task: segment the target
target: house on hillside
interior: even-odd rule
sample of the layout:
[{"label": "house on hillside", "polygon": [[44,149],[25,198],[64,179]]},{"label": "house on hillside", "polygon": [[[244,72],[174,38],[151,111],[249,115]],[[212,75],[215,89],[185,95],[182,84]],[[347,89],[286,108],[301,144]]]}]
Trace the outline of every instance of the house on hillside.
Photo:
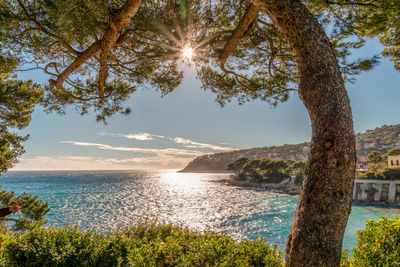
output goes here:
[{"label": "house on hillside", "polygon": [[397,155],[393,156],[388,156],[388,167],[391,168],[400,168],[400,155]]},{"label": "house on hillside", "polygon": [[357,171],[367,171],[369,170],[368,163],[369,162],[363,161],[359,161],[361,162],[357,162],[357,168],[356,166]]}]

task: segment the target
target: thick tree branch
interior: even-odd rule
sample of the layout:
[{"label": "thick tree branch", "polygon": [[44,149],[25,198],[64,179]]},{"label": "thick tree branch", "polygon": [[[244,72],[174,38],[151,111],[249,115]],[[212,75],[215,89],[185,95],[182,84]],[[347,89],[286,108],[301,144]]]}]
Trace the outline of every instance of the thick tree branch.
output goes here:
[{"label": "thick tree branch", "polygon": [[70,74],[76,70],[90,58],[100,51],[102,52],[101,60],[103,60],[100,64],[99,83],[99,94],[102,98],[102,88],[104,88],[105,79],[107,76],[107,70],[106,63],[104,63],[104,58],[107,58],[108,52],[117,42],[120,36],[123,35],[123,32],[137,12],[141,3],[141,0],[127,0],[121,8],[110,16],[109,27],[102,38],[94,43],[87,49],[80,54],[58,77],[57,80],[49,80],[50,86],[55,87],[64,91],[63,84]]},{"label": "thick tree branch", "polygon": [[225,45],[219,57],[221,70],[225,70],[225,64],[230,55],[235,52],[238,44],[240,40],[244,35],[249,28],[254,22],[257,18],[259,10],[259,9],[256,5],[251,4],[247,10],[243,17],[234,31],[231,37]]},{"label": "thick tree branch", "polygon": [[0,219],[0,221],[9,221],[20,222],[22,221],[16,220],[18,219],[8,218],[3,218],[5,219]]},{"label": "thick tree branch", "polygon": [[99,96],[102,100],[104,97],[104,87],[108,76],[108,72],[107,59],[109,50],[103,50],[100,55],[100,61],[99,59],[100,67],[99,72],[98,76],[99,76],[98,80],[99,90]]},{"label": "thick tree branch", "polygon": [[223,31],[217,32],[205,38],[198,43],[194,48],[194,50],[196,50],[208,44],[208,43],[221,36],[224,34],[232,33],[234,31],[230,31],[226,30],[227,31]]}]

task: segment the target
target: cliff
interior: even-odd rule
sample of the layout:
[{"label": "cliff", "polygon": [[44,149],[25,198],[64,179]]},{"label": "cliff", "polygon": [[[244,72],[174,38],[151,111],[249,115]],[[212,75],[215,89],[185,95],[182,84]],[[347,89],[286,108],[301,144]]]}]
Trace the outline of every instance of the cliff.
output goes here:
[{"label": "cliff", "polygon": [[[258,159],[268,157],[275,159],[294,160],[299,161],[306,160],[309,152],[309,143],[305,142],[305,143],[277,146],[264,147],[239,150],[228,152],[219,153],[204,155],[196,158],[192,161],[183,169],[179,172],[225,172],[228,164],[239,158],[244,157],[251,159]],[[400,146],[400,124],[387,126],[385,125],[365,132],[356,134],[357,150],[357,155],[360,161],[363,161],[371,151],[376,150],[386,153],[390,149],[396,146]]]}]

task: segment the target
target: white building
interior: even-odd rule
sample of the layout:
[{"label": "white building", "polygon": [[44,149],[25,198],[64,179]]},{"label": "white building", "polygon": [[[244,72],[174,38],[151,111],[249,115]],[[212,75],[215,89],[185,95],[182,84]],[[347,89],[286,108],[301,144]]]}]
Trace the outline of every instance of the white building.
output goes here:
[{"label": "white building", "polygon": [[380,202],[384,202],[392,204],[400,203],[400,180],[384,180],[362,179],[355,179],[353,194],[353,200],[359,201]]}]

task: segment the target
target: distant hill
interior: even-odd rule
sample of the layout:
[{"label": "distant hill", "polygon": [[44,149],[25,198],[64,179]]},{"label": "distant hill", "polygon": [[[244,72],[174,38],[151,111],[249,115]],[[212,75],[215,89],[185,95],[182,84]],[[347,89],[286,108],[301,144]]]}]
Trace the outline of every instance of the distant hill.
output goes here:
[{"label": "distant hill", "polygon": [[[287,144],[280,146],[275,146],[237,150],[229,152],[210,154],[197,157],[186,166],[181,172],[225,172],[228,164],[241,157],[246,157],[252,159],[263,158],[268,157],[276,159],[282,159],[286,160],[290,159],[298,161],[307,159],[309,148],[309,142],[297,144]],[[365,160],[367,155],[373,150],[377,150],[385,153],[390,149],[396,146],[400,146],[400,124],[394,125],[378,127],[373,130],[368,130],[364,133],[356,133],[356,139],[357,156],[360,161]]]}]

